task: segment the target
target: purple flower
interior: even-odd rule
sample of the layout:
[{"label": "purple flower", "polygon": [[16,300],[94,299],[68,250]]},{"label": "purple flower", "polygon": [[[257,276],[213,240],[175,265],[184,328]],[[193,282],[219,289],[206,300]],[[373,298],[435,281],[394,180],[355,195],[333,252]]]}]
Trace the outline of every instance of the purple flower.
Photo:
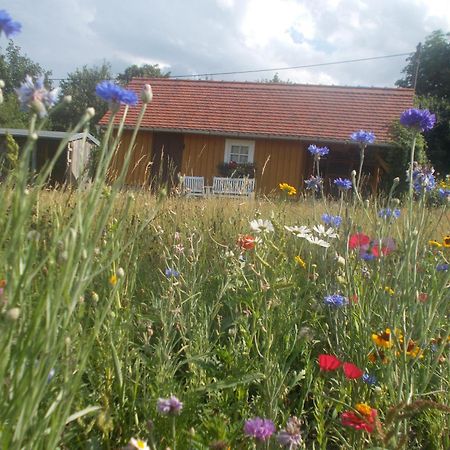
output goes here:
[{"label": "purple flower", "polygon": [[138,100],[137,94],[133,91],[127,90],[116,84],[110,81],[103,81],[96,85],[96,95],[108,102],[111,110],[117,112],[121,104],[133,106],[137,104]]},{"label": "purple flower", "polygon": [[322,220],[325,224],[335,228],[337,228],[341,225],[342,221],[342,219],[340,216],[336,216],[330,215],[325,213],[325,214],[322,215]]},{"label": "purple flower", "polygon": [[320,192],[322,188],[323,180],[320,176],[312,176],[307,180],[305,180],[306,188],[309,190]]},{"label": "purple flower", "polygon": [[244,427],[244,433],[248,436],[253,437],[257,440],[261,441],[265,441],[269,439],[271,435],[275,432],[275,425],[271,420],[267,419],[263,419],[259,417],[255,417],[246,421]]},{"label": "purple flower", "polygon": [[160,414],[165,415],[178,415],[183,408],[183,404],[176,396],[172,396],[167,399],[159,398],[157,401],[157,410]]},{"label": "purple flower", "polygon": [[436,119],[435,115],[430,113],[429,109],[418,109],[413,108],[406,110],[402,113],[400,118],[400,122],[403,126],[415,129],[422,132],[428,131],[432,129],[435,125]]},{"label": "purple flower", "polygon": [[440,188],[438,191],[440,197],[444,199],[446,198],[450,198],[450,189],[448,189]]},{"label": "purple flower", "polygon": [[385,219],[392,218],[397,219],[400,217],[401,211],[398,209],[384,208],[386,209],[382,209],[378,212],[378,216],[381,218],[387,220]]},{"label": "purple flower", "polygon": [[449,269],[449,264],[438,264],[436,267],[436,271],[441,272],[448,271]]},{"label": "purple flower", "polygon": [[345,297],[339,294],[335,294],[324,297],[324,301],[325,305],[331,306],[337,308],[345,306],[349,303],[349,300]]},{"label": "purple flower", "polygon": [[372,261],[376,258],[375,255],[364,250],[362,250],[359,255],[361,259],[362,259],[365,261]]},{"label": "purple flower", "polygon": [[15,90],[22,108],[23,110],[32,109],[42,118],[47,115],[47,108],[51,108],[56,103],[60,89],[57,88],[50,91],[45,88],[44,83],[44,76],[39,76],[34,83],[31,76],[27,75],[25,80],[18,89]]},{"label": "purple flower", "polygon": [[294,449],[302,444],[302,440],[300,428],[300,420],[296,417],[292,417],[288,419],[285,429],[280,430],[276,438],[279,444],[284,447],[288,447],[290,449]]},{"label": "purple flower", "polygon": [[350,138],[355,142],[359,143],[361,145],[366,146],[366,145],[374,143],[375,139],[375,135],[373,132],[361,130],[351,134]]},{"label": "purple flower", "polygon": [[367,373],[364,373],[361,378],[363,382],[369,385],[375,385],[377,382],[375,375]]},{"label": "purple flower", "polygon": [[21,30],[21,24],[18,22],[13,21],[11,17],[8,12],[4,10],[0,10],[0,36],[3,31],[7,38],[19,33]]},{"label": "purple flower", "polygon": [[338,178],[334,180],[334,184],[339,188],[337,189],[344,191],[344,190],[348,190],[352,188],[352,182],[348,179],[347,179]]},{"label": "purple flower", "polygon": [[329,149],[326,147],[318,147],[315,145],[311,144],[310,146],[309,144],[308,150],[314,157],[316,159],[321,159],[319,158],[325,156],[329,153]]},{"label": "purple flower", "polygon": [[416,193],[420,193],[424,191],[427,192],[431,191],[436,185],[436,181],[434,175],[434,168],[431,166],[422,166],[414,162],[413,174],[412,175],[413,187]]},{"label": "purple flower", "polygon": [[172,268],[166,268],[165,270],[165,274],[167,278],[172,278],[170,277],[178,278],[180,274],[179,272]]}]

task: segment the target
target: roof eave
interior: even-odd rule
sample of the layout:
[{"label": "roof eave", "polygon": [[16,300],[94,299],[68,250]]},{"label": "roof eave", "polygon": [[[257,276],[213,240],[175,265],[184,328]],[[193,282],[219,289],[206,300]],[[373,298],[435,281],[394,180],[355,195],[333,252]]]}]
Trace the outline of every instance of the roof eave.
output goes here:
[{"label": "roof eave", "polygon": [[[253,133],[231,132],[212,130],[193,129],[175,128],[141,127],[140,130],[145,131],[159,132],[178,133],[192,134],[211,135],[225,137],[236,138],[259,139],[291,140],[298,141],[313,141],[319,143],[330,143],[349,144],[353,142],[349,139],[325,138],[321,137],[298,135],[277,135],[265,133]],[[388,147],[392,146],[392,142],[383,141],[379,141],[372,146],[381,147]],[[134,126],[125,126],[124,129],[134,129]]]}]

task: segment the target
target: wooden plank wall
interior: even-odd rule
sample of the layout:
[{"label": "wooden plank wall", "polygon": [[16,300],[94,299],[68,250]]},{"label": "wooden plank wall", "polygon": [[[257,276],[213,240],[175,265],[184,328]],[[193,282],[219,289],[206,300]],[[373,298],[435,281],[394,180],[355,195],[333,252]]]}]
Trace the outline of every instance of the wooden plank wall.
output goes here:
[{"label": "wooden plank wall", "polygon": [[[304,176],[305,150],[301,143],[297,141],[261,139],[256,139],[254,161],[257,169],[256,184],[258,192],[268,193],[277,189],[280,182],[287,182],[299,189],[303,183]],[[218,170],[218,165],[223,162],[225,149],[225,137],[194,134],[185,134],[181,173],[185,175],[204,176],[206,184],[212,184],[212,178],[219,175]]]},{"label": "wooden plank wall", "polygon": [[[150,175],[150,169],[152,146],[152,132],[148,131],[139,131],[135,143],[133,152],[129,164],[128,170],[126,175],[125,184],[129,186],[147,186]],[[119,174],[124,162],[125,156],[129,146],[132,134],[132,130],[124,130],[121,140],[110,165],[109,172],[110,179],[115,179]]]}]

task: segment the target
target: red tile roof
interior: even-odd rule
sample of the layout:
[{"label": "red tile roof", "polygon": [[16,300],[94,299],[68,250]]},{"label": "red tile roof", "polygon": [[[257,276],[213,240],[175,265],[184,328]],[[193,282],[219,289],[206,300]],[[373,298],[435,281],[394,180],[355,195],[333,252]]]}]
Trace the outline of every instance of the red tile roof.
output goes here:
[{"label": "red tile roof", "polygon": [[[390,125],[404,110],[413,107],[413,89],[389,88],[369,88],[246,82],[198,81],[161,78],[144,79],[135,77],[127,87],[139,93],[145,83],[151,84],[153,91],[153,101],[149,104],[141,125],[145,129],[167,130],[183,132],[197,132],[227,135],[268,136],[289,138],[335,140],[347,141],[352,132],[362,129],[374,132],[379,143],[389,141],[388,130]],[[140,109],[139,105],[129,109],[125,125],[130,128],[135,125]],[[106,123],[108,114],[101,121],[101,125]],[[121,114],[115,119],[119,123]]]}]

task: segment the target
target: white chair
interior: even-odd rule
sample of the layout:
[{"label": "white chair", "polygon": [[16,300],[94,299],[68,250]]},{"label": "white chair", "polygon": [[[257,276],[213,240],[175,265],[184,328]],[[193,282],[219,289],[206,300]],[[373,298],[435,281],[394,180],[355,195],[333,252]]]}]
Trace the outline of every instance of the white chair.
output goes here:
[{"label": "white chair", "polygon": [[204,196],[205,194],[204,177],[198,176],[182,176],[180,180],[181,182],[181,191],[184,195],[189,196]]},{"label": "white chair", "polygon": [[213,182],[212,193],[215,195],[233,197],[250,197],[254,195],[255,187],[255,179],[243,178],[214,177]]}]

